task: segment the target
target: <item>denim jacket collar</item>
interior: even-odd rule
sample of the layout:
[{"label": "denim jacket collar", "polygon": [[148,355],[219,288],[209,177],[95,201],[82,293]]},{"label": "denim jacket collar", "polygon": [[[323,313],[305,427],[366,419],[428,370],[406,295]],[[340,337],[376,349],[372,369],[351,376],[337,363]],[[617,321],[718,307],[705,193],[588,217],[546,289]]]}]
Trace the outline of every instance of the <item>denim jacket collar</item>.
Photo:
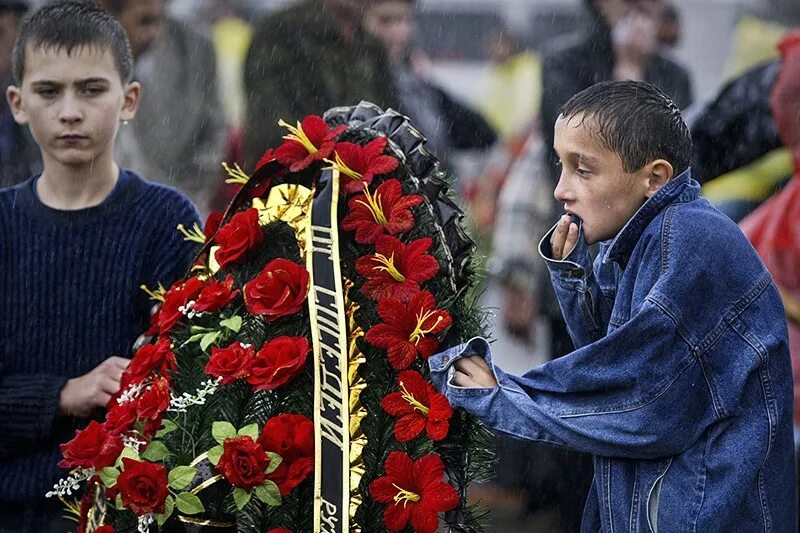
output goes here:
[{"label": "denim jacket collar", "polygon": [[606,250],[602,263],[615,262],[623,267],[626,265],[635,246],[645,229],[658,213],[670,204],[688,202],[696,199],[699,195],[700,185],[692,178],[691,169],[687,169],[665,185],[643,204],[613,239],[603,245]]}]

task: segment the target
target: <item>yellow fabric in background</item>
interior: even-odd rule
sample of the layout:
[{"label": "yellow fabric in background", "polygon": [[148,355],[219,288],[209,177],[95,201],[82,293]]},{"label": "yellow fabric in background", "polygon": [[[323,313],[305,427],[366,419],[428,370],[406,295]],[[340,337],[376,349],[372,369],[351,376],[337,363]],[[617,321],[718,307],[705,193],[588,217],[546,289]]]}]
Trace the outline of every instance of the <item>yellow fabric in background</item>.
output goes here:
[{"label": "yellow fabric in background", "polygon": [[791,175],[794,169],[792,156],[789,150],[785,148],[779,148],[768,153],[754,162],[709,181],[702,188],[702,193],[712,204],[716,204],[731,200],[763,201],[774,193],[778,184],[784,179]]},{"label": "yellow fabric in background", "polygon": [[777,48],[777,44],[790,27],[767,21],[751,15],[743,15],[735,25],[731,43],[731,50],[725,70],[726,79],[731,79],[743,73],[753,67],[779,57]]},{"label": "yellow fabric in background", "polygon": [[531,52],[521,52],[513,56],[503,63],[492,65],[489,70],[490,79],[485,97],[481,99],[480,112],[503,139],[515,137],[524,131],[538,114],[540,105],[542,88],[541,74],[542,68],[539,56]]},{"label": "yellow fabric in background", "polygon": [[252,27],[245,21],[236,17],[226,17],[218,20],[212,27],[211,37],[217,58],[217,72],[219,84],[220,100],[223,104],[228,122],[234,125],[242,123],[245,105],[245,99],[243,83],[243,68],[252,38]]}]

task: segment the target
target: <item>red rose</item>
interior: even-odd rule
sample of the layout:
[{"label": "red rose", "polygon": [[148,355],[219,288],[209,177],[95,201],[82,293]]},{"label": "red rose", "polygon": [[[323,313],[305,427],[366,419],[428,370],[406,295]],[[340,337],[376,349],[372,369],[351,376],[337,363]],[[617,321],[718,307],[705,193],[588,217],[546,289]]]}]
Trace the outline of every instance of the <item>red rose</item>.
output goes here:
[{"label": "red rose", "polygon": [[274,528],[268,531],[266,532],[268,533],[294,533],[290,530],[285,528]]},{"label": "red rose", "polygon": [[248,491],[255,487],[263,484],[266,478],[265,472],[269,465],[270,460],[263,448],[249,436],[232,437],[223,441],[223,451],[216,468],[232,485],[242,488]]},{"label": "red rose", "polygon": [[195,299],[204,286],[203,282],[193,276],[185,281],[179,281],[172,285],[164,295],[164,301],[158,310],[153,316],[151,320],[151,327],[146,333],[150,335],[158,333],[162,336],[169,332],[176,322],[182,318],[184,314],[182,310],[188,302]]},{"label": "red rose", "polygon": [[136,352],[129,365],[124,372],[121,379],[120,390],[124,391],[132,384],[138,383],[142,381],[153,373],[160,375],[164,375],[176,369],[177,365],[174,353],[171,350],[171,341],[168,337],[164,336],[155,344],[149,344],[142,347]]},{"label": "red rose", "polygon": [[113,526],[109,525],[104,525],[94,531],[94,533],[115,533],[115,530]]},{"label": "red rose", "polygon": [[244,289],[245,304],[251,314],[264,316],[269,322],[280,317],[296,313],[302,309],[307,296],[310,277],[308,271],[303,267],[287,259],[279,258],[267,264],[257,277],[245,284]]},{"label": "red rose", "polygon": [[251,367],[251,373],[247,380],[252,386],[254,390],[272,390],[288,382],[301,372],[305,364],[307,356],[311,349],[308,340],[304,337],[294,337],[282,336],[264,344],[261,350],[259,350]]},{"label": "red rose", "polygon": [[250,346],[245,347],[238,341],[225,348],[221,348],[213,347],[211,356],[205,367],[205,371],[209,376],[222,378],[221,384],[227,384],[246,377],[250,375],[250,368],[255,357],[255,350]]},{"label": "red rose", "polygon": [[203,288],[198,296],[192,309],[196,312],[216,312],[222,309],[226,306],[239,294],[239,290],[232,290],[233,286],[233,279],[229,274],[224,281],[213,280]]},{"label": "red rose", "polygon": [[220,267],[224,268],[237,262],[260,245],[264,237],[258,220],[259,216],[258,211],[254,208],[249,208],[234,215],[229,222],[218,230],[215,237],[216,242],[220,247],[215,254],[215,258]]},{"label": "red rose", "polygon": [[129,431],[136,421],[137,415],[137,401],[130,401],[123,404],[119,404],[114,400],[107,413],[106,419],[103,425],[109,433],[120,434]]},{"label": "red rose", "polygon": [[205,236],[207,241],[215,235],[219,228],[221,222],[223,218],[223,214],[218,211],[212,211],[208,216],[205,223],[203,232]]},{"label": "red rose", "polygon": [[115,486],[122,498],[122,504],[138,516],[150,513],[163,514],[165,501],[168,495],[168,485],[167,471],[163,465],[135,460],[130,458],[122,458],[124,471],[119,475]]},{"label": "red rose", "polygon": [[112,465],[116,460],[122,451],[123,444],[119,435],[111,434],[99,422],[92,420],[85,429],[77,431],[75,436],[71,441],[60,445],[61,452],[64,458],[58,465],[62,468],[93,468],[97,470]]},{"label": "red rose", "polygon": [[265,450],[279,454],[283,461],[276,470],[267,476],[278,485],[282,496],[286,496],[290,491],[307,477],[314,470],[314,430],[313,421],[302,415],[285,413],[269,419],[265,424],[258,441]]},{"label": "red rose", "polygon": [[170,389],[169,382],[166,378],[160,377],[154,380],[150,387],[148,387],[136,401],[137,415],[139,419],[149,421],[158,421],[163,413],[169,407],[170,401]]}]

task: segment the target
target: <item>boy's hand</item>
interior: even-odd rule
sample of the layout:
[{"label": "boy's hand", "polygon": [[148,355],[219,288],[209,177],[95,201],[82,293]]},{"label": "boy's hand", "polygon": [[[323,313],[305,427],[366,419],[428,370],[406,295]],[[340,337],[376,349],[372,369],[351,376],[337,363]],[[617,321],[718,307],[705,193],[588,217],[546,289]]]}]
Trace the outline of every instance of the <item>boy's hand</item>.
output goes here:
[{"label": "boy's hand", "polygon": [[82,376],[68,380],[60,393],[59,409],[61,414],[69,416],[86,417],[90,416],[95,409],[105,407],[111,396],[119,391],[121,375],[131,361],[121,357],[111,356],[88,373]]},{"label": "boy's hand", "polygon": [[478,388],[493,388],[499,386],[490,367],[483,358],[477,355],[471,356],[458,359],[454,364],[455,372],[451,382],[458,387]]},{"label": "boy's hand", "polygon": [[568,256],[577,242],[578,238],[578,227],[576,223],[572,221],[569,215],[566,214],[561,216],[556,227],[551,236],[550,241],[552,253],[552,259],[557,260],[561,260]]}]

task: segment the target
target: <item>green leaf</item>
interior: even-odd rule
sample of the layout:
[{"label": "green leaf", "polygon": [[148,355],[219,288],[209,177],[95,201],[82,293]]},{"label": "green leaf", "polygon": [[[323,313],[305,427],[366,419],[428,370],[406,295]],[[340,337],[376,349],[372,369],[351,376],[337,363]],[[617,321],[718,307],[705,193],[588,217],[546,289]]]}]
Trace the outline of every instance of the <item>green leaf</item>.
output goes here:
[{"label": "green leaf", "polygon": [[266,473],[269,474],[275,471],[282,462],[282,458],[278,453],[268,452],[267,454],[270,460]]},{"label": "green leaf", "polygon": [[100,478],[102,483],[107,487],[111,487],[115,484],[120,472],[117,468],[111,467],[106,467],[97,472]]},{"label": "green leaf", "polygon": [[169,487],[179,490],[185,488],[193,480],[197,473],[197,469],[190,466],[177,466],[168,473]]},{"label": "green leaf", "polygon": [[199,497],[193,494],[186,492],[184,492],[177,495],[176,502],[177,509],[182,513],[188,515],[197,514],[205,511],[204,506]]},{"label": "green leaf", "polygon": [[254,441],[258,439],[259,433],[258,425],[255,423],[246,426],[241,429],[237,432],[237,436],[250,436]]},{"label": "green leaf", "polygon": [[194,326],[191,326],[190,331],[192,333],[197,333],[204,332],[202,333],[213,331],[211,328],[204,327],[196,325],[192,325]]},{"label": "green leaf", "polygon": [[199,341],[201,339],[207,334],[205,333],[198,333],[191,336],[185,341],[181,344],[181,348],[193,342]]},{"label": "green leaf", "polygon": [[175,423],[168,419],[164,419],[162,422],[163,428],[157,431],[156,437],[161,437],[171,432],[175,431],[178,427]]},{"label": "green leaf", "polygon": [[242,324],[242,317],[235,315],[227,319],[219,321],[220,326],[228,329],[236,333],[240,331]]},{"label": "green leaf", "polygon": [[128,447],[124,447],[117,460],[117,465],[122,465],[122,459],[127,458],[134,459],[138,461],[140,458],[139,453],[132,449]]},{"label": "green leaf", "polygon": [[250,501],[251,493],[246,491],[239,487],[235,487],[233,491],[233,498],[235,503],[238,510],[242,510],[246,504]]},{"label": "green leaf", "polygon": [[268,479],[263,485],[255,487],[254,491],[257,498],[266,504],[273,507],[280,506],[282,502],[279,488],[275,483]]},{"label": "green leaf", "polygon": [[200,347],[202,351],[206,351],[210,345],[214,343],[218,338],[220,336],[220,332],[215,331],[208,333],[203,336],[200,342]]},{"label": "green leaf", "polygon": [[224,450],[223,445],[218,445],[208,450],[208,459],[211,464],[215,466],[217,465]]},{"label": "green leaf", "polygon": [[142,458],[148,461],[154,462],[158,462],[170,455],[170,451],[163,442],[156,440],[152,440],[146,449],[141,455]]},{"label": "green leaf", "polygon": [[120,494],[117,494],[114,504],[116,508],[116,509],[121,511],[124,510],[122,499]]},{"label": "green leaf", "polygon": [[224,421],[216,421],[212,423],[212,436],[219,444],[223,444],[225,439],[235,437],[237,433],[235,427],[231,423]]},{"label": "green leaf", "polygon": [[165,502],[164,513],[156,515],[157,524],[162,525],[170,517],[173,512],[175,504],[174,498],[170,495],[168,495]]}]

